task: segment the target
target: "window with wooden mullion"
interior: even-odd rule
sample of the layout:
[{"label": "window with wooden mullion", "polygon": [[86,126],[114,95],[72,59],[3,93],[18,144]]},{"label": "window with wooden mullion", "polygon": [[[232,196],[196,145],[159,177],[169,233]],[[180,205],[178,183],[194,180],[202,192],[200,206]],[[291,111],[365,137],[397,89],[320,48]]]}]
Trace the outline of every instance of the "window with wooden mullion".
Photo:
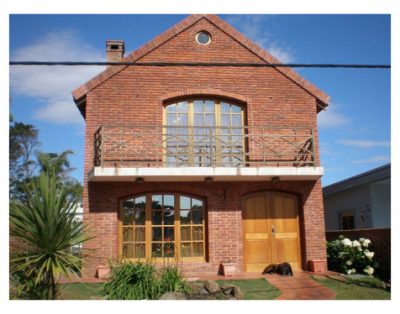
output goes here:
[{"label": "window with wooden mullion", "polygon": [[175,253],[175,196],[172,194],[163,194],[161,195],[152,195],[152,211],[151,232],[152,236],[151,241],[151,257],[155,258],[160,257],[174,257]]},{"label": "window with wooden mullion", "polygon": [[139,196],[139,197],[127,199],[122,202],[122,209],[121,213],[122,219],[122,231],[121,240],[122,244],[121,253],[124,258],[145,258],[145,252],[146,241],[145,232],[146,201],[144,196]]},{"label": "window with wooden mullion", "polygon": [[184,196],[180,196],[180,256],[183,258],[191,257],[193,258],[204,257],[205,253],[205,241],[204,218],[204,210],[202,201]]},{"label": "window with wooden mullion", "polygon": [[[165,122],[172,127],[167,129],[167,152],[166,157],[167,165],[179,166],[186,165],[201,166],[240,166],[245,158],[243,125],[244,127],[244,117],[243,108],[237,105],[225,101],[209,99],[194,99],[165,106]],[[173,127],[178,125],[182,126],[186,121],[187,125],[187,130],[184,135],[184,143],[180,145]],[[183,113],[186,118],[181,118]]]},{"label": "window with wooden mullion", "polygon": [[205,254],[205,234],[204,211],[203,201],[187,196],[172,193],[152,194],[149,193],[144,196],[140,196],[126,199],[121,203],[120,230],[120,255],[124,258],[132,259],[153,258],[168,258],[177,257],[183,260],[204,260]]}]

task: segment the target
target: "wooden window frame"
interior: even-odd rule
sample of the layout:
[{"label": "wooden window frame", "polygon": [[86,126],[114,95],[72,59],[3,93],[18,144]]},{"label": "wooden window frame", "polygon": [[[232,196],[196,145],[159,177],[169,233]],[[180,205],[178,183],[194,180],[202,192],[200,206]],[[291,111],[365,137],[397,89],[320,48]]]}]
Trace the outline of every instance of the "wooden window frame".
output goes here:
[{"label": "wooden window frame", "polygon": [[[194,119],[195,115],[194,106],[194,101],[205,101],[209,100],[214,102],[215,128],[215,136],[219,139],[221,128],[221,103],[226,103],[240,108],[241,122],[242,131],[240,135],[242,136],[243,157],[242,164],[246,164],[247,152],[247,147],[245,137],[245,128],[247,124],[245,105],[228,99],[208,97],[192,97],[166,102],[163,106],[163,117],[162,115],[163,123],[163,136],[162,140],[163,144],[163,152],[167,151],[167,143],[166,139],[167,129],[167,107],[182,102],[187,102],[188,106],[187,116],[189,145],[188,161],[189,165],[195,165],[194,158],[195,154],[192,148],[195,144],[193,133]],[[220,141],[216,141],[215,149],[216,153],[215,162],[217,166],[222,166],[222,157],[228,157],[232,160],[233,157],[239,155],[233,153],[222,156]],[[162,155],[163,166],[168,166],[168,161],[164,152]],[[228,126],[230,136],[232,136],[232,123]],[[230,118],[230,122],[232,122],[232,112],[229,113]],[[210,161],[211,165],[214,162]]]},{"label": "wooden window frame", "polygon": [[[150,192],[126,197],[120,200],[119,202],[118,237],[118,255],[120,259],[134,261],[145,261],[150,260],[156,262],[164,262],[167,260],[172,260],[182,262],[206,262],[207,254],[207,236],[206,232],[207,228],[206,203],[204,199],[193,195],[171,192]],[[155,242],[164,244],[164,241],[152,241],[152,210],[152,195],[174,195],[174,256],[170,257],[152,257],[152,243]],[[123,203],[128,200],[144,196],[146,200],[145,213],[145,222],[144,226],[145,230],[145,257],[141,258],[127,258],[123,257],[123,246],[125,242],[123,240]],[[192,231],[193,226],[202,226],[203,237],[203,241],[184,241],[184,243],[201,242],[203,243],[203,252],[202,256],[181,257],[181,243],[180,202],[180,197],[182,196],[197,200],[202,202],[202,215],[203,217],[202,224],[195,224],[183,225],[186,226],[190,226]],[[164,224],[158,226],[163,228]]]}]

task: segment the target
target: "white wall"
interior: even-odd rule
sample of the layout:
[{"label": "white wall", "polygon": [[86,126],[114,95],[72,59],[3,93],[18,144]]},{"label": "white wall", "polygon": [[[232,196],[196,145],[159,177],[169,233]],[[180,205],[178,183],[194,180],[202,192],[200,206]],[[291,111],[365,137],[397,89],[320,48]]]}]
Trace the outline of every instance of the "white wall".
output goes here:
[{"label": "white wall", "polygon": [[[325,220],[326,230],[340,230],[341,226],[339,223],[339,216],[342,214],[354,214],[354,220],[355,228],[372,228],[371,222],[372,220],[371,214],[368,210],[371,206],[370,191],[369,186],[363,185],[351,189],[338,192],[325,197],[324,196]],[[361,220],[361,215],[364,215],[365,219],[364,224]]]},{"label": "white wall", "polygon": [[373,228],[389,228],[391,223],[390,212],[391,207],[391,203],[390,180],[386,179],[376,183],[371,184],[371,204],[373,216]]},{"label": "white wall", "polygon": [[344,191],[340,191],[324,197],[325,215],[325,220],[326,230],[341,230],[341,225],[339,222],[339,216],[342,214],[354,214],[355,229],[370,228],[385,228],[390,227],[390,211],[391,207],[390,198],[390,179],[385,179],[380,181],[368,184],[361,185]]}]

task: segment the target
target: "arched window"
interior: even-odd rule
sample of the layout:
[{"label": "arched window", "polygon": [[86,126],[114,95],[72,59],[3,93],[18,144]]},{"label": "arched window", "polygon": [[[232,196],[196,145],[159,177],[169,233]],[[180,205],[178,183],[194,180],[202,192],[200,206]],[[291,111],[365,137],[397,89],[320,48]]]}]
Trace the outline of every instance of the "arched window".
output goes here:
[{"label": "arched window", "polygon": [[244,139],[244,111],[242,106],[229,101],[214,99],[193,99],[173,103],[165,106],[164,113],[164,123],[165,127],[164,134],[165,149],[164,159],[167,166],[192,166],[201,167],[222,166],[235,167],[240,166],[245,162]]},{"label": "arched window", "polygon": [[204,261],[205,257],[205,210],[203,200],[189,196],[179,194],[167,193],[160,193],[154,194],[149,193],[139,196],[127,198],[121,202],[120,221],[120,254],[123,258],[132,259],[139,259],[178,258],[183,260],[198,261]]}]

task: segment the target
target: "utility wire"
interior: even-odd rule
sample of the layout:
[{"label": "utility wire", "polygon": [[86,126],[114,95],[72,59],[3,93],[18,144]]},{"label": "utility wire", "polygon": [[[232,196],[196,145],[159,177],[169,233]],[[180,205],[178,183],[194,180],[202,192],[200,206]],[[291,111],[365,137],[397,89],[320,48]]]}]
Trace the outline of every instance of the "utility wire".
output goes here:
[{"label": "utility wire", "polygon": [[147,66],[170,67],[186,66],[193,67],[263,67],[308,68],[355,68],[378,69],[390,69],[392,65],[382,64],[312,64],[292,63],[284,64],[278,63],[279,64],[268,63],[219,63],[197,62],[130,62],[126,61],[118,62],[96,62],[74,61],[10,61],[9,66],[110,66],[114,65],[125,66]]}]

